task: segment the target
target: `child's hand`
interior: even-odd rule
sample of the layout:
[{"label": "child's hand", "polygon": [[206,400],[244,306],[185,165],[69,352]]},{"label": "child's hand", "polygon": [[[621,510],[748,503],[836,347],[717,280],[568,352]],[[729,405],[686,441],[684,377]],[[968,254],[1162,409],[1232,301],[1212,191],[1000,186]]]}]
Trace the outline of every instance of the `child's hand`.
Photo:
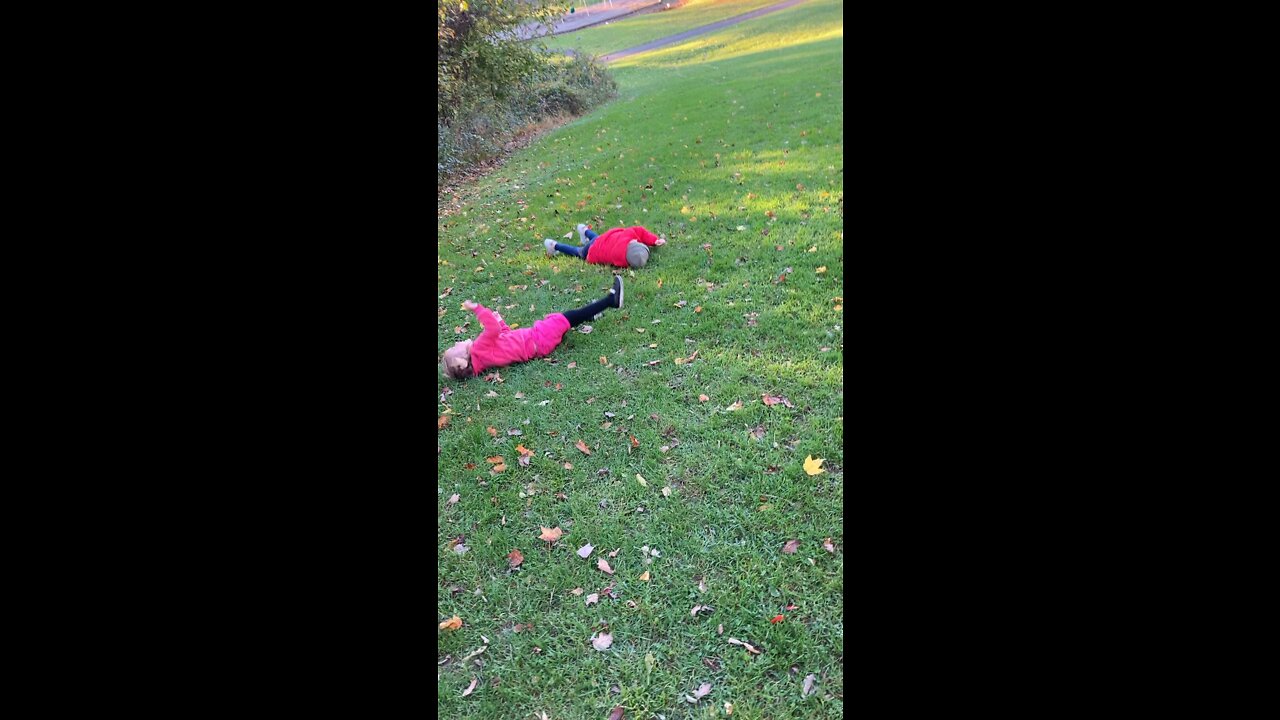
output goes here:
[{"label": "child's hand", "polygon": [[478,304],[469,300],[462,303],[463,308],[467,310],[474,310],[478,307]]},{"label": "child's hand", "polygon": [[666,239],[664,238],[659,237],[655,242],[656,247],[657,246],[661,246],[666,244]]}]

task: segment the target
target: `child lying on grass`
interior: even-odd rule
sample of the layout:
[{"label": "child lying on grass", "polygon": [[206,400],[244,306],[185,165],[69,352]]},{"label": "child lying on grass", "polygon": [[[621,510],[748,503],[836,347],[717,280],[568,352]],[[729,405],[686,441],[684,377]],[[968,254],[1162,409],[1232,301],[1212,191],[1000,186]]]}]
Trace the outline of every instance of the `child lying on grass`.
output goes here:
[{"label": "child lying on grass", "polygon": [[623,307],[623,282],[621,277],[615,276],[613,286],[604,297],[584,307],[562,313],[548,314],[530,328],[512,329],[490,310],[472,301],[463,302],[463,307],[474,312],[484,329],[476,339],[458,342],[444,352],[441,363],[445,375],[458,380],[477,375],[488,369],[530,360],[548,355],[558,346],[566,332],[607,309]]},{"label": "child lying on grass", "polygon": [[580,247],[559,243],[551,239],[544,239],[544,245],[548,257],[554,257],[557,252],[582,258],[588,263],[601,264],[610,264],[620,267],[641,268],[646,264],[649,257],[649,246],[660,246],[665,244],[666,240],[655,235],[643,227],[614,228],[600,236],[584,224],[578,224],[576,228],[583,243]]}]

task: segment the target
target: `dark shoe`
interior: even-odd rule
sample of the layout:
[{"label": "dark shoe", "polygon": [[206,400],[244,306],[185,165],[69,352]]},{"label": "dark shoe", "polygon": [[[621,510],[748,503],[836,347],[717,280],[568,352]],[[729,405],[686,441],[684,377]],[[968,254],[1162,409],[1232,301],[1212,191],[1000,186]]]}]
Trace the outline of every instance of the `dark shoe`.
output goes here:
[{"label": "dark shoe", "polygon": [[618,275],[614,275],[614,285],[611,291],[615,296],[615,308],[619,309],[623,309],[624,293],[624,289],[622,277]]}]

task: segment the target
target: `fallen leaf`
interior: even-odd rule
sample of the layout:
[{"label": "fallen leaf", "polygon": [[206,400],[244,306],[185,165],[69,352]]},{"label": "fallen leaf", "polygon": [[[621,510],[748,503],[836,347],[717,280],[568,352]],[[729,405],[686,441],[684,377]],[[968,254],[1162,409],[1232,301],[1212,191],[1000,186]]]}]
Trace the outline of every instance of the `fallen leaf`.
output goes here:
[{"label": "fallen leaf", "polygon": [[575,596],[580,596],[583,592],[583,588],[579,587],[568,592]]},{"label": "fallen leaf", "polygon": [[810,456],[806,456],[804,463],[804,470],[808,475],[812,476],[823,472],[822,464],[825,459],[814,459]]},{"label": "fallen leaf", "polygon": [[614,575],[614,570],[610,566],[608,562],[603,558],[599,558],[597,565],[598,569],[610,575]]},{"label": "fallen leaf", "polygon": [[523,399],[527,396],[522,392],[516,392],[514,396],[515,399]]},{"label": "fallen leaf", "polygon": [[696,306],[694,310],[695,313],[701,313],[704,307],[700,306]]},{"label": "fallen leaf", "polygon": [[830,553],[834,554],[835,549],[831,541],[831,538],[827,538],[822,545],[824,549]]},{"label": "fallen leaf", "polygon": [[439,623],[439,629],[452,631],[458,629],[462,626],[463,622],[460,617],[454,615],[453,617],[446,621]]},{"label": "fallen leaf", "polygon": [[650,575],[649,571],[645,571],[641,576],[640,575],[638,580],[648,582],[650,579]]},{"label": "fallen leaf", "polygon": [[681,308],[687,305],[687,301],[686,300],[682,300],[674,304],[674,307],[679,308]]},{"label": "fallen leaf", "polygon": [[610,633],[602,633],[597,637],[593,637],[592,644],[595,649],[602,652],[608,649],[612,645],[613,637]]},{"label": "fallen leaf", "polygon": [[572,470],[574,466],[570,463],[566,462],[563,467],[567,470]]},{"label": "fallen leaf", "polygon": [[737,401],[725,409],[728,411],[733,411],[740,410],[743,406],[742,401]]},{"label": "fallen leaf", "polygon": [[608,553],[608,558],[616,558],[620,550],[620,548],[619,548],[612,551]]},{"label": "fallen leaf", "polygon": [[558,540],[564,532],[558,527],[552,528],[541,527],[542,532],[539,536],[539,539],[552,543]]},{"label": "fallen leaf", "polygon": [[734,706],[731,702],[724,702],[724,710],[726,715],[733,715]]},{"label": "fallen leaf", "polygon": [[447,505],[452,505],[457,503],[460,498],[459,494],[455,493],[447,500]]},{"label": "fallen leaf", "polygon": [[786,542],[782,548],[782,552],[786,554],[793,554],[797,552],[799,545],[799,540],[793,539]]},{"label": "fallen leaf", "polygon": [[464,663],[468,660],[486,651],[487,645],[481,647],[464,657],[458,662]]},{"label": "fallen leaf", "polygon": [[522,443],[516,446],[516,451],[522,455],[532,455],[533,451],[529,449],[524,447]]},{"label": "fallen leaf", "polygon": [[522,436],[523,432],[518,429],[510,429],[506,432],[508,436]]},{"label": "fallen leaf", "polygon": [[699,611],[703,609],[703,606],[699,604],[692,607],[690,613],[691,616],[696,616]]},{"label": "fallen leaf", "polygon": [[494,456],[492,457],[486,458],[486,461],[493,464],[501,464],[505,461],[502,456]]},{"label": "fallen leaf", "polygon": [[457,554],[462,555],[469,551],[470,549],[469,547],[460,543],[453,547],[454,552]]},{"label": "fallen leaf", "polygon": [[717,626],[717,634],[722,636],[723,632],[723,625],[721,624]]},{"label": "fallen leaf", "polygon": [[751,653],[756,654],[760,654],[763,652],[749,643],[738,640],[731,637],[726,640],[731,644],[741,646],[747,649]]},{"label": "fallen leaf", "polygon": [[529,467],[531,460],[530,461],[531,456],[527,455],[521,455],[518,459],[519,464],[524,467]]},{"label": "fallen leaf", "polygon": [[815,674],[809,674],[804,680],[802,690],[802,697],[806,697],[814,692],[814,686],[816,678]]},{"label": "fallen leaf", "polygon": [[494,474],[503,472],[506,468],[505,464],[500,463],[491,468],[491,473],[495,473]]},{"label": "fallen leaf", "polygon": [[441,415],[438,420],[438,429],[442,429],[448,425],[450,421],[449,416],[445,415]]},{"label": "fallen leaf", "polygon": [[592,593],[594,594],[587,595],[585,599],[585,605],[589,606],[594,603],[598,603],[598,597],[599,597],[597,593]]},{"label": "fallen leaf", "polygon": [[616,706],[610,713],[606,720],[624,720],[624,711],[622,706]]},{"label": "fallen leaf", "polygon": [[587,445],[580,439],[575,443],[575,447],[585,454],[590,456],[591,451]]},{"label": "fallen leaf", "polygon": [[490,426],[486,428],[487,432],[489,433],[491,437],[496,437],[497,433],[497,431],[494,427]]},{"label": "fallen leaf", "polygon": [[777,624],[783,622],[785,615],[779,614],[770,619],[771,624]]},{"label": "fallen leaf", "polygon": [[608,366],[609,362],[606,356],[600,356],[599,359],[601,365],[603,365]]},{"label": "fallen leaf", "polygon": [[507,555],[511,567],[514,568],[522,564],[524,557],[517,548]]},{"label": "fallen leaf", "polygon": [[686,700],[692,703],[695,703],[710,692],[712,688],[712,683],[704,683],[689,696],[686,696]]},{"label": "fallen leaf", "polygon": [[594,546],[589,543],[578,549],[577,554],[580,558],[586,559],[590,555],[594,548]]},{"label": "fallen leaf", "polygon": [[709,397],[708,396],[704,394],[699,394],[698,398],[700,402],[705,402],[709,401]]},{"label": "fallen leaf", "polygon": [[767,406],[771,406],[782,403],[781,397],[764,394],[762,397],[763,403]]},{"label": "fallen leaf", "polygon": [[473,679],[468,687],[462,692],[462,697],[466,697],[472,693],[476,687],[478,683],[478,678],[473,676]]},{"label": "fallen leaf", "polygon": [[826,266],[822,266],[817,268],[815,272],[819,274],[825,273],[827,272],[827,268]]},{"label": "fallen leaf", "polygon": [[578,327],[578,332],[585,334],[590,334],[593,330],[593,326],[584,324]]},{"label": "fallen leaf", "polygon": [[664,497],[668,497],[671,495],[671,491],[669,487],[665,486],[661,489],[661,491]]},{"label": "fallen leaf", "polygon": [[643,487],[647,487],[647,482],[641,475],[637,474],[636,474],[636,478],[638,481]]},{"label": "fallen leaf", "polygon": [[757,440],[762,439],[766,432],[765,429],[762,425],[758,425],[758,426],[751,430],[749,434]]}]

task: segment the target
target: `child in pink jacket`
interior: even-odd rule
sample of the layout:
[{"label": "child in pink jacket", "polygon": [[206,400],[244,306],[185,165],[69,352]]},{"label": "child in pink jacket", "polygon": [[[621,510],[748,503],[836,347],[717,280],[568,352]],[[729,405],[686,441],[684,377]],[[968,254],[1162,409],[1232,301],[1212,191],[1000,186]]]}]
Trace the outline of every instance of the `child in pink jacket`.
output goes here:
[{"label": "child in pink jacket", "polygon": [[609,308],[621,309],[623,305],[623,282],[621,276],[614,276],[614,285],[603,298],[581,308],[560,313],[549,314],[529,328],[513,330],[489,309],[471,301],[464,302],[463,307],[474,312],[484,329],[476,339],[458,342],[444,352],[441,363],[444,373],[449,377],[460,379],[479,375],[485,370],[526,361],[545,356],[558,346],[567,331]]}]

